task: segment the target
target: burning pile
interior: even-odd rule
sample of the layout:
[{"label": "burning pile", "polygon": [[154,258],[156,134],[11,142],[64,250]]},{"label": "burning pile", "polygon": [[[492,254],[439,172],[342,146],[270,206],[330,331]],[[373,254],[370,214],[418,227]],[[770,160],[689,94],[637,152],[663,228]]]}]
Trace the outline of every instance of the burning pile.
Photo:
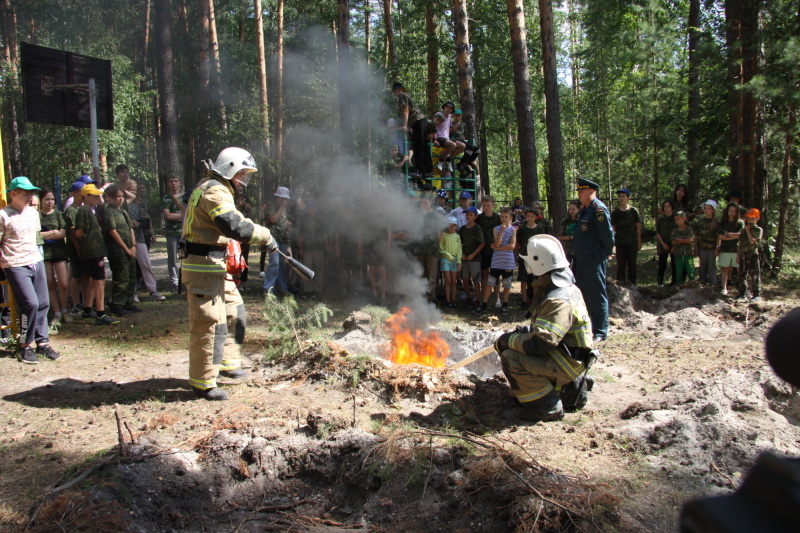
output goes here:
[{"label": "burning pile", "polygon": [[435,368],[445,368],[445,362],[450,353],[450,349],[447,343],[437,332],[429,331],[424,327],[416,327],[410,323],[411,309],[404,307],[386,320],[386,329],[390,337],[390,342],[387,350],[389,359],[394,363],[402,365],[414,363]]}]

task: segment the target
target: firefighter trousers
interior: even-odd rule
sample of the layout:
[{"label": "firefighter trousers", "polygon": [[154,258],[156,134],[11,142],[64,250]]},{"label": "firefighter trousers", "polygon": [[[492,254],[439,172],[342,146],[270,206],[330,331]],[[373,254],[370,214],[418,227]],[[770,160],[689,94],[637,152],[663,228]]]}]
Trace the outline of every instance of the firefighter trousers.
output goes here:
[{"label": "firefighter trousers", "polygon": [[193,387],[204,390],[216,387],[216,378],[220,370],[233,370],[241,367],[241,346],[244,340],[246,325],[246,312],[243,301],[234,282],[222,275],[193,272],[183,269],[182,280],[186,286],[189,309],[190,339],[189,354],[189,384]]},{"label": "firefighter trousers", "polygon": [[509,383],[512,392],[519,402],[523,403],[541,400],[547,396],[554,388],[560,392],[561,387],[575,380],[584,370],[583,364],[577,361],[555,349],[545,354],[529,355],[510,349],[505,349],[501,355],[501,362],[503,371]]}]

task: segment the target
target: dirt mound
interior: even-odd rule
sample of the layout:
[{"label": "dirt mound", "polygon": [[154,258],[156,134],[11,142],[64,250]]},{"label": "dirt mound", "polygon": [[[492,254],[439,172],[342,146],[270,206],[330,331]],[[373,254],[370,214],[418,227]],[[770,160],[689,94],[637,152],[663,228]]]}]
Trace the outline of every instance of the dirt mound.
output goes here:
[{"label": "dirt mound", "polygon": [[[228,531],[315,531],[326,526],[336,531],[364,530],[397,531],[487,532],[528,530],[537,524],[544,530],[558,530],[590,520],[611,524],[617,522],[616,500],[599,488],[547,470],[530,459],[513,454],[480,437],[460,439],[447,434],[418,432],[378,435],[355,429],[340,431],[326,440],[316,440],[300,434],[277,439],[258,429],[218,431],[196,447],[201,451],[162,450],[152,443],[142,443],[131,449],[133,462],[115,466],[122,481],[114,488],[95,489],[125,493],[130,499],[131,519],[137,529],[154,532],[178,530]],[[105,494],[112,499],[119,495]]]},{"label": "dirt mound", "polygon": [[800,455],[800,394],[778,378],[767,368],[751,372],[721,371],[709,376],[666,385],[661,391],[648,397],[646,401],[632,403],[620,415],[630,421],[621,428],[621,433],[628,436],[634,446],[644,453],[649,464],[676,475],[699,476],[708,484],[730,487],[738,485],[738,481],[762,451],[770,450],[789,455]]}]

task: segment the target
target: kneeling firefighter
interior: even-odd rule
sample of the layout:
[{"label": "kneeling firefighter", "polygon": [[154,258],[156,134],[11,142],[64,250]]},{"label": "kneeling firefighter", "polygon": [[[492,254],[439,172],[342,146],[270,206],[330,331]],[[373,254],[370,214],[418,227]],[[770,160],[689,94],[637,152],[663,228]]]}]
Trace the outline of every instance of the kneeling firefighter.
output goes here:
[{"label": "kneeling firefighter", "polygon": [[244,339],[246,324],[246,312],[243,301],[232,278],[226,274],[226,249],[231,239],[254,245],[265,245],[272,254],[278,248],[268,229],[254,223],[236,209],[234,200],[236,185],[245,188],[252,173],[257,170],[253,156],[243,148],[229,147],[220,152],[215,163],[205,162],[207,168],[204,177],[194,190],[188,202],[183,231],[184,246],[181,270],[182,281],[186,285],[190,324],[189,371],[189,383],[196,396],[210,400],[227,400],[227,392],[216,387],[217,374],[236,379],[246,378],[247,372],[241,368],[241,345]]},{"label": "kneeling firefighter", "polygon": [[585,374],[598,354],[592,349],[592,332],[589,316],[581,293],[577,286],[560,242],[550,235],[540,234],[528,239],[527,256],[521,256],[529,273],[537,277],[533,284],[533,295],[530,309],[531,323],[529,328],[519,328],[514,332],[505,333],[495,342],[495,349],[501,356],[502,368],[514,395],[521,405],[517,412],[518,419],[533,422],[559,420],[563,418],[565,409],[572,410],[583,407],[594,380]]}]

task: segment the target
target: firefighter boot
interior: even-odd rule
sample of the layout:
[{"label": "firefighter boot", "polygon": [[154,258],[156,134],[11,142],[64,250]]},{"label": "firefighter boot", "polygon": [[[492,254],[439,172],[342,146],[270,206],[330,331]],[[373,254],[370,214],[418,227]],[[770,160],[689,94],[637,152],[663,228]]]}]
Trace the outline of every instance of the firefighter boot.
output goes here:
[{"label": "firefighter boot", "polygon": [[249,376],[248,371],[241,368],[238,368],[230,370],[220,370],[219,375],[233,379],[243,379]]},{"label": "firefighter boot", "polygon": [[540,399],[529,402],[523,402],[517,410],[515,414],[518,419],[533,424],[540,422],[555,421],[563,419],[564,415],[564,411],[561,400],[554,388],[549,393]]},{"label": "firefighter boot", "polygon": [[228,396],[227,392],[221,389],[216,387],[208,389],[200,389],[195,387],[191,387],[195,395],[195,396],[211,401],[220,401],[227,400]]}]

